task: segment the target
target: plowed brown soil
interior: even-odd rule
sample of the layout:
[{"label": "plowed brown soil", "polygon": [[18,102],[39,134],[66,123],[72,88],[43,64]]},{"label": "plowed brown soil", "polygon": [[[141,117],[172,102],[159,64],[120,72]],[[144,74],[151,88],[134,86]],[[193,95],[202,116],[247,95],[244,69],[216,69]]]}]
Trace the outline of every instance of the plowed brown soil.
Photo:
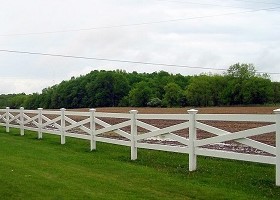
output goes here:
[{"label": "plowed brown soil", "polygon": [[[275,106],[271,106],[269,107],[216,107],[194,108],[198,110],[198,114],[273,114],[273,110],[280,108]],[[96,108],[97,112],[122,113],[127,113],[131,110],[138,110],[138,114],[188,114],[187,110],[191,109],[193,108],[147,108],[117,107],[106,107],[102,108]],[[250,122],[236,122],[214,121],[203,121],[201,122],[209,125],[229,132],[234,134],[236,132],[268,125],[268,123]],[[207,148],[218,149],[237,152],[257,154],[268,155],[268,153],[241,144],[234,141],[230,141],[220,144],[209,145],[205,146]],[[149,124],[159,128],[163,128],[177,124],[182,123],[182,121],[177,120],[140,120]],[[275,132],[273,133],[268,133],[256,136],[249,138],[269,145],[275,146]],[[177,145],[183,145],[175,141],[157,140],[147,140],[142,142],[155,143]],[[197,138],[202,139],[212,137],[216,135],[197,129]],[[102,120],[112,125],[125,121],[126,119],[100,118]],[[177,131],[173,133],[188,138],[188,129]],[[115,134],[109,133],[102,136],[107,137],[111,137],[121,139],[126,139]],[[72,111],[88,112],[90,110],[87,108],[80,109],[68,109]],[[149,131],[138,126],[138,134],[142,134]],[[71,117],[73,120],[78,121],[82,120],[86,117],[72,116]],[[121,129],[129,133],[130,131],[130,127],[126,127]],[[73,131],[82,134],[79,129]],[[57,116],[51,116],[46,116],[51,119]],[[95,127],[98,129],[103,128],[100,126]],[[85,126],[89,126],[88,124]]]},{"label": "plowed brown soil", "polygon": [[[196,108],[199,112],[197,113],[206,114],[272,114],[274,110],[280,108],[280,106],[278,107],[274,106],[264,107],[238,107],[234,106],[236,107],[212,107]],[[180,114],[187,113],[187,110],[194,108],[149,108],[145,107],[146,108],[140,107],[105,107],[103,108],[96,108],[98,112],[102,112],[123,113],[127,113],[131,110],[138,110],[139,113],[144,114]],[[86,108],[82,108],[84,109],[75,109],[73,110],[83,111],[87,111],[90,109]]]},{"label": "plowed brown soil", "polygon": [[[212,107],[196,108],[200,114],[273,114],[273,110],[280,108],[276,106],[258,107],[238,107]],[[187,110],[191,109],[193,108],[144,108],[122,107],[106,107],[102,108],[97,108],[97,112],[127,113],[131,110],[138,110],[138,113],[145,114],[187,114]],[[204,123],[225,130],[232,133],[240,131],[254,128],[262,126],[269,124],[267,123],[245,122],[228,122],[212,121],[202,122]],[[233,141],[223,143],[226,145],[208,145],[207,148],[219,149],[238,152],[268,155],[266,152],[263,152],[253,148],[237,143]],[[275,133],[268,133],[249,138],[269,145],[275,146]],[[156,120],[142,120],[145,122],[155,126],[159,128],[163,128],[169,126],[180,123],[180,121]],[[198,139],[213,137],[214,135],[210,133],[204,131],[198,130],[197,135]],[[184,137],[188,137],[188,130],[182,130],[174,133]],[[121,120],[107,119],[111,124],[119,123]],[[88,109],[74,109],[80,111],[88,111]],[[146,131],[141,129],[137,131],[144,133]],[[159,141],[152,141],[156,143]]]}]

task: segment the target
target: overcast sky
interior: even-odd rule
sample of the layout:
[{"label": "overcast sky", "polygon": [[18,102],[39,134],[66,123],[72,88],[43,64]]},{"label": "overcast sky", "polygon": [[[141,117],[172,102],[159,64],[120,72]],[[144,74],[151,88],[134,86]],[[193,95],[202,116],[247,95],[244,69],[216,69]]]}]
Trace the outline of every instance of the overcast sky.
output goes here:
[{"label": "overcast sky", "polygon": [[[0,12],[0,49],[80,56],[102,58],[160,63],[183,65],[195,67],[216,68],[226,68],[238,62],[254,64],[257,70],[268,72],[280,72],[280,4],[279,0],[195,0],[78,0],[22,0],[1,1]],[[93,70],[106,70],[123,69],[127,71],[150,72],[163,70],[173,73],[180,73],[184,75],[190,75],[210,72],[215,73],[222,73],[221,71],[173,67],[134,64],[42,56],[0,52],[0,62],[1,72],[0,93],[39,92],[44,88],[60,82],[73,76],[77,76],[88,73]],[[280,82],[280,75],[271,75],[272,80]],[[140,23],[148,23],[143,25],[116,27],[120,25],[140,24]],[[157,23],[149,23],[172,20],[181,18],[182,20]],[[278,7],[274,10],[262,10],[260,9]],[[251,10],[260,10],[253,12],[246,12]]]}]

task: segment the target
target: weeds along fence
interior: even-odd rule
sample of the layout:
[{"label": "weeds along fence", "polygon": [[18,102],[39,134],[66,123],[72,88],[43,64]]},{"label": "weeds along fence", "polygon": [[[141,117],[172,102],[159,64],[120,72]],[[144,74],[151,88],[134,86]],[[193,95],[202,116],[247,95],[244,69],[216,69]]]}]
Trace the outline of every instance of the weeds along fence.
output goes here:
[{"label": "weeds along fence", "polygon": [[[137,160],[137,148],[149,149],[174,152],[185,153],[189,155],[189,171],[194,171],[197,167],[197,155],[255,162],[276,165],[276,185],[280,187],[280,109],[274,110],[274,114],[267,115],[261,114],[198,114],[197,110],[189,110],[184,114],[138,114],[138,111],[132,110],[128,113],[104,113],[98,112],[94,109],[90,109],[89,112],[81,112],[67,111],[63,108],[58,111],[51,111],[40,108],[37,110],[11,109],[7,107],[6,109],[0,109],[0,125],[6,127],[6,133],[11,127],[20,129],[20,135],[24,135],[24,130],[29,130],[38,132],[38,139],[42,138],[44,133],[59,135],[61,139],[61,144],[65,144],[67,137],[71,137],[83,139],[90,141],[90,150],[96,150],[96,141],[127,146],[131,148],[131,160]],[[267,153],[262,155],[258,155],[214,149],[204,148],[208,145],[225,143],[231,141],[244,145]],[[239,131],[233,133],[207,124],[207,122],[248,122],[263,123],[262,126]],[[275,134],[275,144],[272,145],[252,139],[253,136],[259,136],[268,133]],[[158,127],[150,122],[157,121],[172,121],[177,123],[168,124],[163,127]],[[198,130],[212,134],[212,137],[198,138],[197,136]],[[156,137],[159,139],[160,143],[149,140]]]}]

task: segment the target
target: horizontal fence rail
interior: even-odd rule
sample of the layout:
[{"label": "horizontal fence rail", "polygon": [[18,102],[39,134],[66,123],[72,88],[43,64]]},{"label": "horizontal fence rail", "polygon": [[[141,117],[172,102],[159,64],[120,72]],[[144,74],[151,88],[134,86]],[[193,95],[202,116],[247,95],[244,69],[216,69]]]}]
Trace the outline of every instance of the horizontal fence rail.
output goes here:
[{"label": "horizontal fence rail", "polygon": [[[22,107],[19,109],[11,109],[8,107],[5,109],[0,109],[0,125],[5,127],[8,133],[11,127],[19,129],[22,136],[25,130],[30,130],[38,133],[38,139],[43,139],[43,133],[59,135],[61,144],[65,144],[66,137],[70,137],[89,140],[91,150],[96,150],[96,142],[103,142],[131,147],[131,160],[137,160],[137,148],[149,149],[189,154],[189,171],[194,171],[197,167],[197,155],[214,157],[238,160],[263,163],[276,165],[276,185],[280,187],[280,109],[274,110],[274,114],[269,115],[251,114],[198,114],[197,110],[190,110],[185,114],[138,114],[138,110],[132,110],[128,113],[106,113],[98,112],[94,109],[90,109],[89,112],[80,112],[68,111],[63,108],[58,111],[43,110],[41,107],[36,110],[26,110]],[[224,122],[246,122],[269,123],[258,127],[235,132],[231,132],[206,124],[213,121]],[[208,145],[223,144],[230,141],[268,153],[264,155],[257,155],[214,149],[204,148]],[[275,133],[275,146],[269,145],[253,139],[251,137],[263,135],[267,133]],[[177,121],[177,123],[162,128],[150,123],[153,120],[162,120]],[[151,138],[163,139],[165,141],[172,141],[173,144],[151,143]],[[198,130],[212,134],[212,137],[200,138],[198,140],[197,133]],[[178,131],[184,132],[187,137],[177,134]],[[105,136],[108,133],[114,135],[110,137]],[[113,119],[114,123],[110,123],[109,119]]]}]

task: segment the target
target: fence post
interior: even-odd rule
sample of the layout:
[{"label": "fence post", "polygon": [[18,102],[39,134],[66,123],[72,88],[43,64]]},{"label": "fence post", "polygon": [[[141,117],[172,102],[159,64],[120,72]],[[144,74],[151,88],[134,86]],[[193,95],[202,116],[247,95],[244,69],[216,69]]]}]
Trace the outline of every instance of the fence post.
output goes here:
[{"label": "fence post", "polygon": [[278,110],[274,110],[275,115],[276,119],[276,186],[280,186],[280,109],[276,109]]},{"label": "fence post", "polygon": [[190,117],[189,120],[189,154],[189,171],[193,171],[196,170],[197,164],[197,157],[195,153],[195,148],[194,143],[197,138],[196,133],[196,115],[198,111],[199,110],[192,109],[188,111]]},{"label": "fence post", "polygon": [[9,112],[10,108],[8,107],[6,107],[6,131],[7,133],[10,132],[9,125]]},{"label": "fence post", "polygon": [[138,112],[137,110],[133,110],[129,111],[131,115],[131,160],[136,160],[137,158],[137,139],[136,141],[137,131],[136,116]]},{"label": "fence post", "polygon": [[24,107],[20,107],[20,135],[23,136],[24,134]]},{"label": "fence post", "polygon": [[65,110],[67,109],[64,108],[59,109],[61,110],[61,144],[65,144]]},{"label": "fence post", "polygon": [[95,115],[96,109],[91,109],[89,110],[90,112],[90,124],[91,140],[91,151],[94,150],[96,150],[96,138],[95,140],[96,136],[94,135],[96,128],[95,119]]},{"label": "fence post", "polygon": [[38,131],[38,139],[42,139],[42,112],[43,108],[38,108],[38,126],[39,124]]}]

